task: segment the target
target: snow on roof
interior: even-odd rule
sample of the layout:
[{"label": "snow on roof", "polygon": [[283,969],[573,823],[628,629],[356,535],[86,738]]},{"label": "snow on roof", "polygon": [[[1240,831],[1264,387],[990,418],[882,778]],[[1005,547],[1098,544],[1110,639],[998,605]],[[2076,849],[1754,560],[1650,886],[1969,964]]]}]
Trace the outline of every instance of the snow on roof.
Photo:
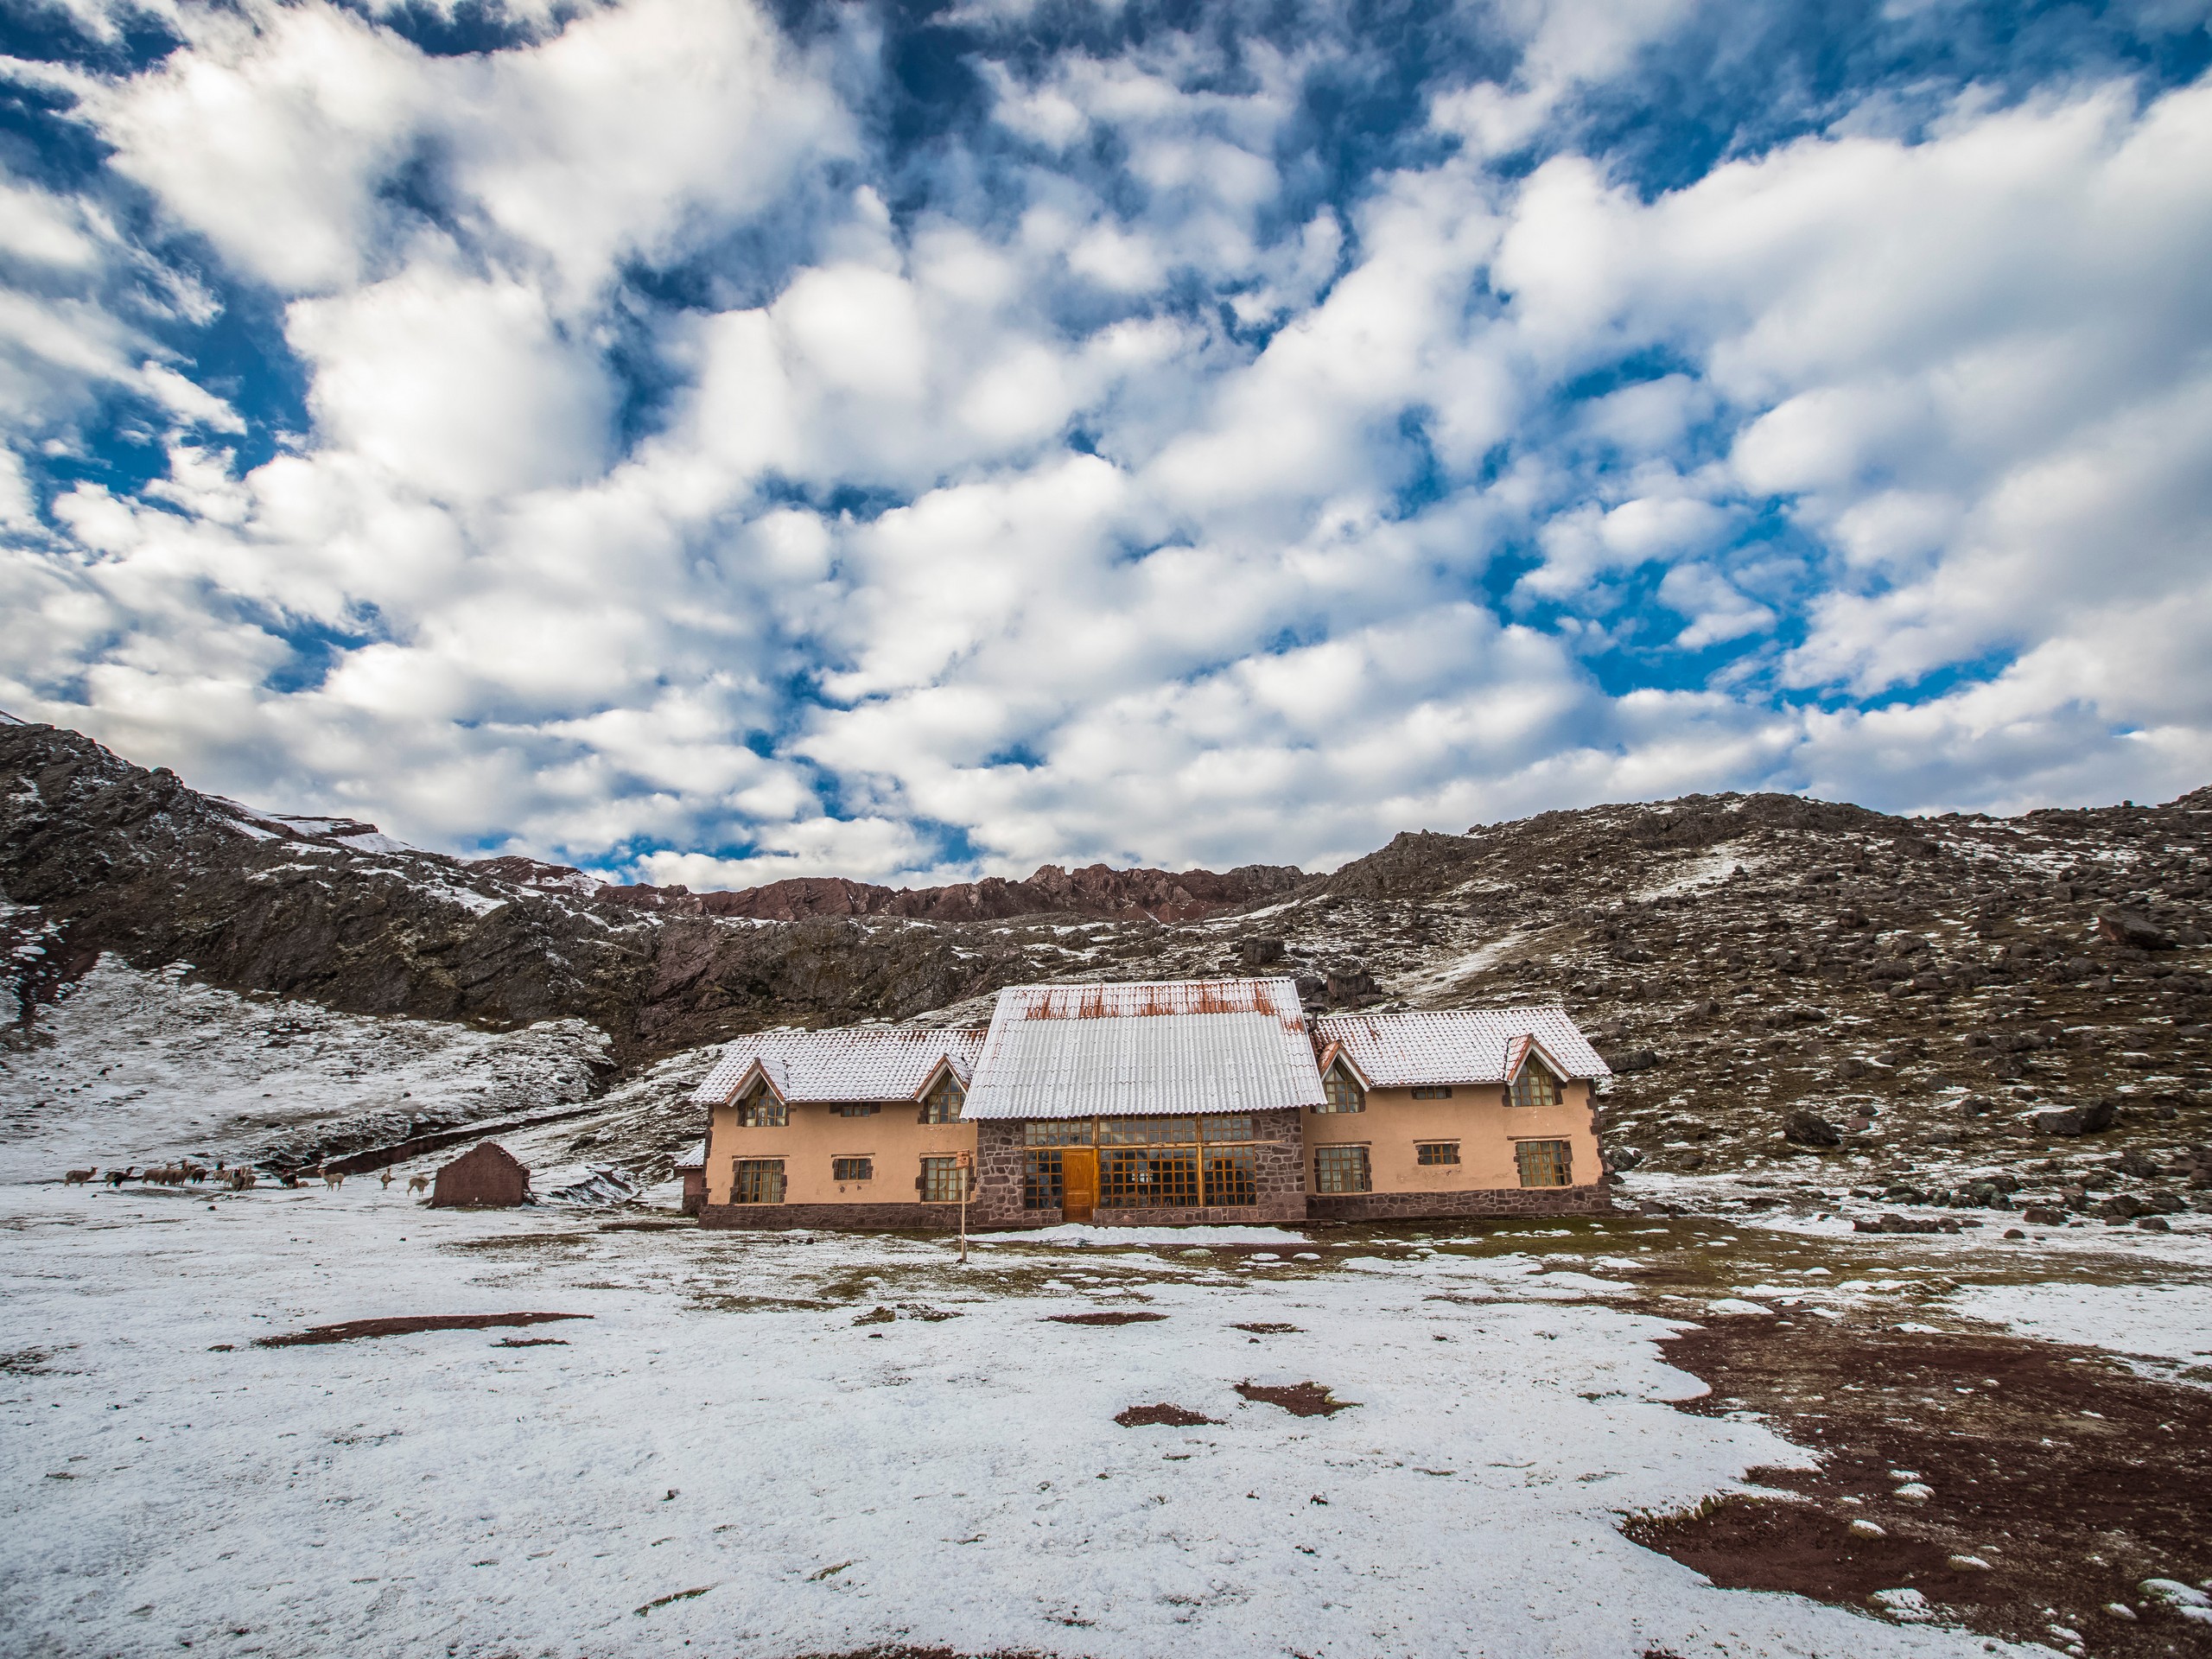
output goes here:
[{"label": "snow on roof", "polygon": [[721,1058],[690,1096],[696,1105],[715,1105],[728,1101],[757,1060],[779,1096],[788,1103],[901,1100],[916,1096],[941,1059],[951,1058],[956,1073],[971,1069],[985,1033],[976,1028],[921,1029],[864,1027],[817,1031],[777,1031],[742,1038],[725,1045]]},{"label": "snow on roof", "polygon": [[1020,1119],[1103,1116],[1235,1114],[1310,1106],[1324,1099],[1294,982],[1277,978],[1016,987],[1001,991],[963,1115],[971,1118]]},{"label": "snow on roof", "polygon": [[1319,1016],[1313,1022],[1315,1037],[1324,1049],[1338,1045],[1372,1087],[1506,1082],[1531,1037],[1541,1053],[1572,1078],[1588,1078],[1611,1075],[1610,1070],[1563,1007],[1555,1005],[1523,1007]]}]

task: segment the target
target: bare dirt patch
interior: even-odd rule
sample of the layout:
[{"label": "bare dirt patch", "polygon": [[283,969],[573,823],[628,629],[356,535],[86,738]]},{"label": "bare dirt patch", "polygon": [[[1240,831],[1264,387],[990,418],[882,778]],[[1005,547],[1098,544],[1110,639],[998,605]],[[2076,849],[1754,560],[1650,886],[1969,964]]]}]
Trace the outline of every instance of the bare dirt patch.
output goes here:
[{"label": "bare dirt patch", "polygon": [[1184,1427],[1217,1424],[1220,1421],[1166,1402],[1152,1405],[1130,1407],[1117,1414],[1114,1421],[1123,1427],[1160,1426]]},{"label": "bare dirt patch", "polygon": [[[1754,1411],[1822,1459],[1816,1471],[1754,1471],[1755,1480],[1794,1497],[1726,1499],[1694,1516],[1630,1519],[1625,1533],[1729,1587],[1784,1590],[1861,1607],[1874,1590],[1917,1589],[1941,1617],[1989,1635],[2048,1642],[2054,1624],[2082,1632],[2096,1654],[2126,1659],[2203,1650],[2205,1632],[2144,1598],[2137,1586],[2154,1576],[2197,1584],[2212,1573],[2212,1392],[2144,1378],[2094,1352],[2007,1338],[1746,1319],[1719,1319],[1662,1344],[1671,1363],[1707,1381],[1712,1395],[1678,1408],[1698,1415]],[[2136,1620],[2103,1611],[2113,1603],[2134,1609]]]},{"label": "bare dirt patch", "polygon": [[1256,1335],[1266,1335],[1299,1333],[1301,1328],[1287,1323],[1260,1321],[1235,1324],[1231,1328]]},{"label": "bare dirt patch", "polygon": [[1116,1326],[1143,1322],[1164,1321],[1168,1316],[1160,1313],[1138,1311],[1102,1311],[1083,1313],[1047,1316],[1052,1322],[1092,1326]]},{"label": "bare dirt patch", "polygon": [[588,1319],[594,1316],[565,1313],[524,1312],[496,1314],[405,1316],[367,1319],[316,1326],[303,1331],[255,1339],[257,1346],[273,1347],[321,1344],[426,1332],[524,1326],[554,1321]]},{"label": "bare dirt patch", "polygon": [[1341,1410],[1353,1408],[1359,1403],[1337,1400],[1327,1387],[1310,1381],[1286,1386],[1261,1386],[1247,1381],[1236,1385],[1236,1392],[1249,1401],[1275,1405],[1300,1417],[1330,1416]]}]

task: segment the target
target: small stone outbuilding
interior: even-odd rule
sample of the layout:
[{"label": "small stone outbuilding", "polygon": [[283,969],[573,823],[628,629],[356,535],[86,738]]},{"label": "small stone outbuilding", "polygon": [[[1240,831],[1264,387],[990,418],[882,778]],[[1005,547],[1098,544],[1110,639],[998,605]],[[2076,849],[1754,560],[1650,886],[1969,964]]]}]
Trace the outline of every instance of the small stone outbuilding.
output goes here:
[{"label": "small stone outbuilding", "polygon": [[441,1168],[436,1174],[431,1198],[433,1207],[512,1207],[529,1201],[529,1170],[498,1143],[487,1140]]},{"label": "small stone outbuilding", "polygon": [[696,1150],[674,1164],[674,1173],[682,1182],[681,1213],[689,1216],[698,1216],[706,1198],[706,1144],[702,1141]]}]

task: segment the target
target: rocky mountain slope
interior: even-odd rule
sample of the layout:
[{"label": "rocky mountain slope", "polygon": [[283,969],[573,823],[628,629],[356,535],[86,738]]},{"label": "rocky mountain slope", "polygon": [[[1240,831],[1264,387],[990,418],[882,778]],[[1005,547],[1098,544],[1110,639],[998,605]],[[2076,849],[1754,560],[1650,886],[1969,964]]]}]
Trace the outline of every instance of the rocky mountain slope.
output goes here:
[{"label": "rocky mountain slope", "polygon": [[[1724,1177],[1733,1201],[2061,1205],[2155,1217],[2211,1192],[2212,789],[2164,805],[1910,819],[1783,796],[1724,796],[1553,813],[1452,836],[1414,832],[1324,878],[1262,868],[1211,874],[1056,870],[903,897],[853,882],[787,882],[741,895],[601,887],[575,872],[514,858],[466,863],[400,847],[362,823],[259,814],[130,766],[73,732],[0,727],[0,889],[10,902],[7,960],[25,1007],[17,1041],[35,1042],[35,1013],[107,952],[143,970],[188,963],[195,982],[305,999],[345,1012],[467,1021],[491,1029],[573,1015],[608,1034],[601,1081],[688,1074],[687,1050],[770,1023],[975,1020],[1006,982],[1277,971],[1296,976],[1311,1005],[1389,1008],[1561,1000],[1595,1033],[1619,1072],[1607,1103],[1613,1159],[1647,1203],[1707,1205]],[[619,1090],[628,1123],[665,1109],[672,1084]],[[624,1137],[587,1120],[575,1128],[575,1155],[618,1154]],[[656,1122],[638,1150],[658,1162],[683,1130]]]}]

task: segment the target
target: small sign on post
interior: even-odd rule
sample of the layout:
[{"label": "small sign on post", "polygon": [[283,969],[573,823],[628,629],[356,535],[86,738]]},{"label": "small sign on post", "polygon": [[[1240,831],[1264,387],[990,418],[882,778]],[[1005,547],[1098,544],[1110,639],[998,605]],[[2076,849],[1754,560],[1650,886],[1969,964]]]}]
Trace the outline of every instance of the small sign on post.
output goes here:
[{"label": "small sign on post", "polygon": [[963,1265],[967,1260],[967,1217],[969,1191],[972,1181],[974,1154],[967,1150],[957,1153],[957,1166],[960,1173],[960,1229],[959,1261]]}]

